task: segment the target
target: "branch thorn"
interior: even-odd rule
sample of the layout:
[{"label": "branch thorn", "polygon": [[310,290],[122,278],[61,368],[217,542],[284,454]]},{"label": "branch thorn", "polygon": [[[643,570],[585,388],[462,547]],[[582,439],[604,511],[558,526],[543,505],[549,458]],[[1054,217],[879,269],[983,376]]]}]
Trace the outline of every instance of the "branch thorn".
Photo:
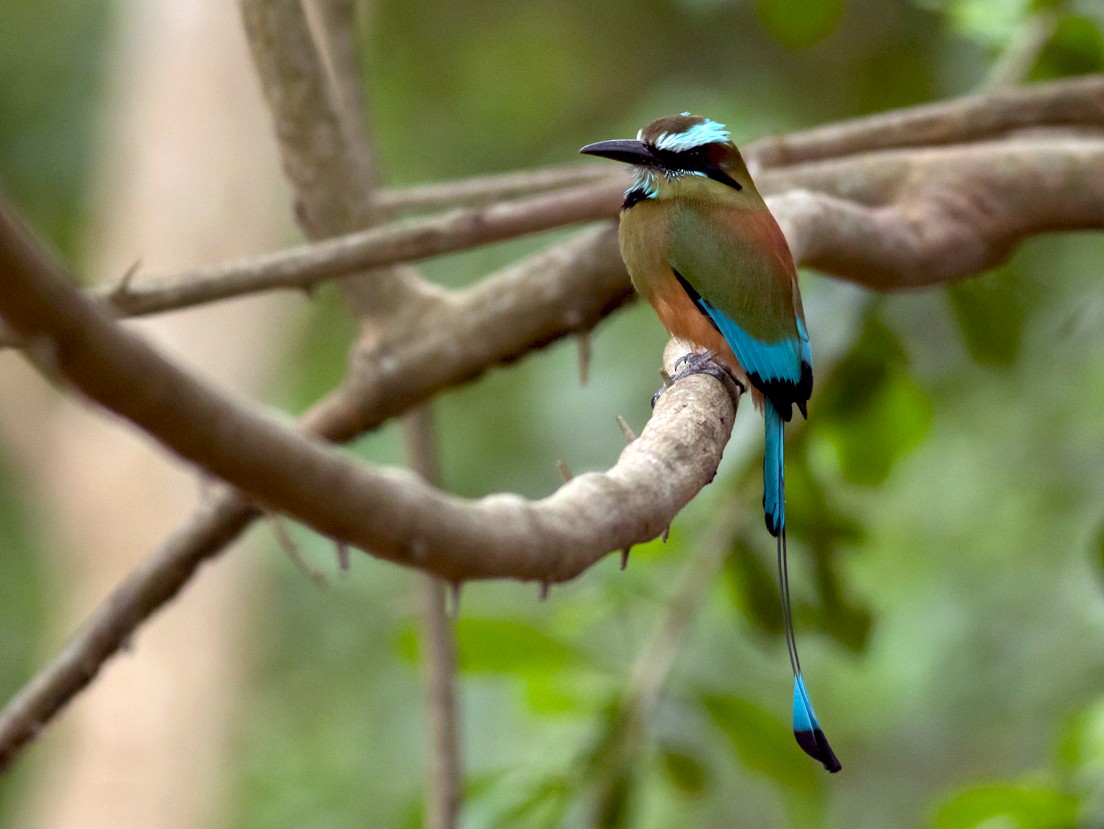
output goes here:
[{"label": "branch thorn", "polygon": [[142,260],[138,259],[133,262],[124,273],[115,287],[111,291],[110,298],[112,302],[116,302],[124,300],[130,293],[129,289],[132,281],[142,264]]},{"label": "branch thorn", "polygon": [[321,588],[328,588],[328,583],[321,571],[311,565],[304,556],[301,549],[291,536],[283,519],[279,514],[267,510],[265,514],[273,530],[275,537],[293,564],[317,586]]},{"label": "branch thorn", "polygon": [[633,442],[637,439],[637,435],[622,415],[617,415],[616,420],[626,440],[626,443],[629,444]]},{"label": "branch thorn", "polygon": [[579,368],[580,384],[585,386],[589,378],[589,368],[591,360],[591,345],[589,332],[582,332],[577,337]]},{"label": "branch thorn", "polygon": [[462,583],[458,581],[452,581],[448,583],[448,591],[445,604],[445,613],[448,618],[455,621],[459,615]]}]

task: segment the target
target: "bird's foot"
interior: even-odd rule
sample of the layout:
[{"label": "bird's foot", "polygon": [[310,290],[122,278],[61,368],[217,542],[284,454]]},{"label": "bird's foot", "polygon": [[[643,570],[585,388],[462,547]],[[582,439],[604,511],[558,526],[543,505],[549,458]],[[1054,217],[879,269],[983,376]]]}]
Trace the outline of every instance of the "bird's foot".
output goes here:
[{"label": "bird's foot", "polygon": [[679,380],[695,374],[705,374],[713,377],[722,383],[736,401],[746,390],[744,383],[734,375],[729,367],[717,358],[713,352],[705,351],[693,351],[679,358],[675,364],[676,374],[667,380],[665,375],[665,385],[653,395],[652,404],[653,409],[660,397],[669,387]]}]

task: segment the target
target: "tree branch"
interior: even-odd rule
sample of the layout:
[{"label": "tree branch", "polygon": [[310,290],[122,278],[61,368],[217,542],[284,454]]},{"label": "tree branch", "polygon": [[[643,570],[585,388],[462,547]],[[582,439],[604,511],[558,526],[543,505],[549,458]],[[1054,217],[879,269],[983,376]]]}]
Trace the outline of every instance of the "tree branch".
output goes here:
[{"label": "tree branch", "polygon": [[95,292],[125,316],[141,316],[274,289],[304,289],[334,278],[356,275],[385,265],[420,260],[571,224],[616,216],[620,195],[610,187],[593,186],[572,189],[484,207],[458,209],[438,216],[392,225],[384,225],[257,258],[160,278],[143,278],[122,292],[107,290]]},{"label": "tree branch", "polygon": [[555,189],[593,184],[599,182],[609,182],[611,187],[624,188],[623,176],[608,164],[569,164],[531,170],[525,170],[377,191],[373,201],[376,208],[388,214],[454,206],[467,203],[490,203]]},{"label": "tree branch", "polygon": [[452,582],[478,578],[510,578],[554,582],[573,578],[608,552],[653,538],[713,475],[732,424],[732,402],[709,378],[690,378],[662,397],[648,426],[608,473],[579,476],[544,501],[530,502],[513,495],[496,495],[470,502],[434,490],[411,475],[352,462],[217,391],[165,359],[139,337],[111,321],[51,264],[5,210],[0,216],[0,269],[9,275],[0,298],[0,314],[31,343],[29,352],[95,401],[147,431],[171,451],[251,495],[264,506],[284,512],[326,535],[365,549],[382,558],[433,572]]},{"label": "tree branch", "polygon": [[[971,160],[981,172],[954,166],[953,147],[913,154],[888,152],[845,161],[804,164],[791,170],[768,170],[759,178],[764,190],[778,194],[770,199],[800,262],[839,270],[883,288],[931,281],[927,266],[909,270],[904,248],[923,261],[925,245],[964,245],[969,250],[943,278],[964,273],[1000,254],[1021,235],[1059,228],[1100,227],[1100,149],[1095,141],[997,142],[977,149]],[[361,369],[334,397],[304,418],[304,427],[334,440],[347,440],[451,385],[471,379],[496,362],[513,359],[554,338],[589,327],[630,294],[610,228],[585,232],[444,301],[406,338],[394,332],[377,348],[361,347]],[[256,513],[239,494],[219,496],[130,577],[54,662],[0,714],[0,767],[82,686],[150,613],[175,593],[201,562],[235,537]],[[80,356],[85,338],[100,336],[58,313],[51,293],[36,297],[14,298],[0,291],[0,313],[9,316],[11,302],[20,307],[21,330],[33,332],[28,353],[57,368],[76,356],[108,397],[128,398],[154,420],[173,416],[156,372],[95,375],[102,350]],[[698,381],[688,379],[665,397],[648,432],[665,464],[699,440],[712,457],[724,435],[683,421],[703,415],[716,418],[724,408],[724,395],[707,383],[686,399]],[[444,501],[449,515],[465,513],[483,526],[500,504],[513,515],[508,532],[523,524],[530,539],[545,533],[542,519],[526,524],[528,503],[507,495],[469,503],[417,490],[401,506],[433,510]],[[626,458],[606,476],[583,476],[537,505],[549,519],[570,504],[585,491],[611,498],[644,465],[651,479],[662,472],[646,454]],[[24,270],[57,279],[55,268],[6,215],[0,215],[0,271],[7,279]],[[543,572],[542,551],[519,546],[520,554],[481,562],[504,576],[553,580],[579,570],[601,553],[552,558],[553,571]],[[665,523],[674,512],[671,492],[626,493],[626,504],[633,509],[657,510],[655,524]],[[397,529],[413,542],[400,559],[433,568],[442,558],[426,554],[427,539],[416,520]],[[1029,181],[1020,188],[1010,167],[1018,162],[1000,149],[1040,154],[1041,162],[1028,165]],[[204,419],[211,431],[199,441],[232,442],[239,420]],[[371,482],[410,494],[402,478],[370,471]],[[250,453],[259,475],[292,461]],[[114,339],[134,340],[92,309],[84,308]],[[673,457],[662,447],[668,433],[682,434],[690,428],[689,440],[676,440]],[[983,220],[988,210],[1015,225],[1011,233]],[[841,222],[840,231],[861,254],[853,256],[831,235]],[[824,187],[821,194],[783,192],[796,184]],[[627,531],[622,527],[600,542],[618,548]],[[45,334],[40,323],[48,319],[62,326],[61,335]],[[973,229],[965,241],[954,233],[957,221]],[[328,493],[342,488],[311,471]],[[591,513],[581,512],[575,525],[585,529]],[[566,543],[564,534],[549,534],[549,544]],[[904,232],[905,248],[887,241]],[[74,291],[60,280],[66,304]],[[891,267],[905,267],[900,280],[892,278]],[[928,237],[923,230],[930,221],[939,230]],[[922,207],[910,210],[909,198],[918,199]],[[1023,221],[1013,214],[1017,207],[1027,212]],[[400,510],[394,514],[405,521],[412,513]],[[287,436],[276,426],[278,442]],[[599,536],[610,529],[599,522]]]},{"label": "tree branch", "polygon": [[586,803],[587,825],[598,827],[610,825],[609,816],[617,812],[616,801],[620,781],[633,767],[663,689],[690,634],[699,610],[728,554],[733,540],[747,522],[746,517],[727,510],[712,523],[681,570],[677,583],[645,645],[637,657],[617,709],[609,719],[606,729],[588,762],[582,800]]},{"label": "tree branch", "polygon": [[[464,324],[434,316],[424,321],[420,348],[396,347],[388,361],[391,370],[374,380],[363,372],[312,409],[300,420],[303,431],[334,442],[346,442],[427,399],[446,385],[476,378],[491,364],[514,360],[540,345],[589,327],[632,295],[611,229],[592,230],[515,264],[462,293],[458,301],[447,306]],[[204,561],[230,544],[260,513],[243,495],[231,491],[216,495],[121,584],[59,654],[0,713],[0,770],[13,761],[19,752],[64,705],[94,679],[102,664],[130,640],[141,623],[174,596]]]},{"label": "tree branch", "polygon": [[1017,130],[1036,127],[1099,127],[1104,125],[1104,76],[1095,75],[971,96],[854,119],[794,134],[764,138],[747,145],[747,157],[764,168],[778,167],[871,151],[962,143],[994,138]]},{"label": "tree branch", "polygon": [[[273,289],[299,289],[380,266],[426,258],[568,224],[615,216],[624,181],[591,165],[521,172],[379,193],[373,204],[380,210],[447,203],[589,181],[589,186],[505,203],[457,211],[412,223],[379,227],[248,260],[129,284],[126,289],[97,292],[124,317],[152,314]],[[746,146],[746,154],[768,168],[757,178],[762,191],[768,194],[800,189],[826,192],[869,204],[887,200],[918,158],[915,154],[869,152],[880,149],[967,141],[1030,127],[1061,126],[1104,127],[1104,78],[1092,76],[876,115],[789,136],[766,138]],[[8,333],[0,332],[0,345],[15,344]],[[946,147],[950,151],[969,153],[969,147]],[[915,169],[913,176],[928,175],[929,169]],[[990,142],[986,147],[1017,146]],[[815,165],[806,162],[831,158]]]},{"label": "tree branch", "polygon": [[247,500],[235,495],[217,495],[136,567],[94,612],[91,617],[53,659],[36,674],[0,712],[0,773],[9,767],[21,752],[68,702],[95,679],[105,662],[129,642],[140,625],[173,598],[191,578],[200,565],[235,541],[259,512]]},{"label": "tree branch", "polygon": [[[419,573],[417,577],[421,608],[422,663],[426,679],[425,711],[429,741],[427,750],[426,829],[454,829],[459,817],[463,785],[456,681],[457,647],[454,625],[446,611],[447,585],[431,574]],[[440,455],[432,413],[428,405],[407,413],[403,419],[404,442],[410,467],[428,483],[437,487],[441,486]]]},{"label": "tree branch", "polygon": [[[839,176],[832,161],[809,166],[804,180],[824,185],[821,192],[792,191],[768,200],[790,243],[795,259],[804,265],[884,291],[938,285],[998,265],[1025,236],[1061,230],[1104,228],[1104,139],[1043,139],[1039,138],[923,150],[886,152],[870,157],[870,165],[851,164],[847,178]],[[824,195],[834,189],[839,195]]]}]

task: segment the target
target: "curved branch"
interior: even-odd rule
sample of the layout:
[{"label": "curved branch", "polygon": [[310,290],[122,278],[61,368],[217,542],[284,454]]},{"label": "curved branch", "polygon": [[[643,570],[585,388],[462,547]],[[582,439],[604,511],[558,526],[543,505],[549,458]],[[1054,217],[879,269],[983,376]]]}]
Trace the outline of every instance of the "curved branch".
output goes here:
[{"label": "curved branch", "polygon": [[0,772],[4,771],[57,713],[95,678],[107,660],[125,646],[142,623],[172,599],[189,580],[202,563],[220,552],[241,534],[258,514],[257,509],[239,495],[217,496],[135,568],[95,610],[90,618],[62,649],[0,712]]},{"label": "curved branch", "polygon": [[320,532],[372,552],[375,556],[430,571],[452,581],[480,578],[511,578],[553,582],[571,579],[608,552],[655,537],[700,488],[712,478],[731,427],[734,407],[719,385],[707,378],[690,378],[662,398],[642,436],[626,448],[609,473],[581,475],[544,500],[532,503],[514,495],[495,495],[469,502],[433,489],[412,475],[353,462],[219,392],[165,359],[137,335],[118,326],[50,264],[6,212],[0,217],[0,269],[9,275],[0,298],[0,314],[33,345],[28,351],[92,399],[142,428],[179,456],[246,492],[264,506],[285,512]]},{"label": "curved branch", "polygon": [[[799,263],[879,290],[897,290],[936,285],[980,272],[1002,261],[1024,237],[1044,232],[1104,228],[1104,140],[1025,140],[882,154],[870,158],[866,177],[861,164],[851,165],[846,182],[848,199],[800,190],[768,199]],[[822,170],[825,180],[842,181],[832,170]]]},{"label": "curved branch", "polygon": [[[301,418],[301,426],[306,432],[333,442],[346,442],[428,398],[443,387],[479,376],[491,364],[517,359],[540,344],[589,328],[632,295],[611,227],[588,232],[525,259],[459,294],[457,301],[434,307],[413,332],[420,348],[410,348],[410,343],[380,344],[391,352],[386,362],[395,380],[359,371],[357,383],[338,389]],[[59,711],[95,678],[103,664],[130,641],[141,623],[176,595],[201,565],[235,540],[260,513],[246,497],[231,490],[215,494],[190,520],[161,545],[119,585],[59,653],[0,711],[0,768],[1,772]],[[447,309],[466,326],[451,336],[458,325],[440,315]]]},{"label": "curved branch", "polygon": [[[407,224],[380,227],[244,261],[129,284],[122,290],[99,292],[123,317],[152,314],[273,289],[307,288],[318,283],[384,265],[417,260],[572,223],[615,216],[624,182],[592,166],[552,168],[379,193],[377,208],[385,210],[517,192],[522,189],[591,181],[591,185],[502,204],[461,210]],[[885,202],[920,157],[915,153],[868,152],[898,147],[966,141],[1023,128],[1049,125],[1104,127],[1104,78],[1094,76],[891,112],[793,135],[763,139],[748,145],[745,152],[766,168],[757,179],[765,194],[797,189],[822,191],[865,203]],[[971,151],[967,146],[945,148],[967,156]],[[0,345],[14,343],[0,331]]]},{"label": "curved branch", "polygon": [[[878,269],[896,260],[903,284],[922,284],[929,266],[910,270],[903,249],[923,259],[925,243],[947,244],[957,221],[974,228],[960,243],[980,252],[956,259],[959,272],[998,255],[1020,234],[1065,227],[1099,227],[1099,149],[1092,141],[1039,143],[1005,142],[1010,147],[1044,151],[1047,161],[1031,167],[1032,183],[1045,195],[1036,202],[999,168],[1015,159],[992,156],[994,146],[982,148],[974,160],[981,170],[974,187],[971,169],[953,167],[953,157],[920,153],[913,158],[929,162],[912,166],[901,152],[765,172],[760,181],[767,193],[817,183],[831,196],[793,193],[770,199],[800,262],[834,270],[877,287],[895,287],[898,281]],[[335,440],[346,440],[431,395],[436,390],[475,376],[495,362],[513,359],[541,343],[588,326],[628,297],[628,283],[609,228],[582,234],[432,307],[435,315],[404,340],[395,335],[385,351],[362,352],[364,367],[355,381],[305,419],[304,427]],[[172,596],[205,558],[215,554],[249,524],[256,511],[241,495],[222,495],[168,541],[117,590],[73,643],[0,714],[0,768],[76,692],[149,614]],[[689,414],[719,418],[725,395],[704,380],[705,407],[683,397],[700,381],[691,379],[667,395],[650,430],[674,428]],[[25,266],[35,272],[50,268],[10,221],[0,221],[0,273],[10,274]],[[565,571],[526,575],[540,570],[540,549],[522,548],[524,572],[513,577],[554,580],[600,556],[591,552],[567,558]],[[48,364],[72,358],[73,337],[45,335],[31,339],[29,352]],[[1026,218],[1012,235],[970,215],[1013,215],[999,200],[1014,192]],[[678,445],[712,458],[727,434],[691,430],[690,439]],[[572,482],[607,494],[625,482],[609,476],[585,476]],[[150,403],[148,391],[123,382],[110,393]],[[537,503],[552,510],[569,506],[579,491]],[[860,254],[852,256],[828,229],[834,223]],[[414,544],[407,557],[433,569],[423,547]],[[495,513],[493,498],[477,502],[480,521]],[[519,514],[529,504],[503,495],[505,508]],[[166,417],[162,402],[153,401],[147,415]],[[677,401],[689,405],[686,412],[670,414],[667,409]],[[220,426],[207,435],[225,443],[228,434]],[[655,501],[666,510],[671,497],[663,491]],[[924,229],[929,220],[945,229],[930,235]],[[1066,185],[1077,198],[1067,203],[1060,197]],[[925,207],[910,211],[906,193]],[[450,509],[464,508],[464,502],[446,497]],[[393,479],[384,473],[374,482],[386,485]],[[265,457],[256,475],[275,459]],[[434,510],[436,499],[419,502]],[[119,329],[100,319],[116,336]],[[233,419],[224,424],[233,433]]]}]

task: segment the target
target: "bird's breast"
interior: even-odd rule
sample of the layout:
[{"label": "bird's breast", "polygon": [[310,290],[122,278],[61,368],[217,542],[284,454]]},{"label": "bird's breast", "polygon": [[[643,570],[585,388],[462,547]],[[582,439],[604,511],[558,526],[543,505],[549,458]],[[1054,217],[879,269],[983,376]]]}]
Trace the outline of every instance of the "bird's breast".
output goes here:
[{"label": "bird's breast", "polygon": [[637,292],[651,304],[668,332],[673,336],[713,352],[728,365],[739,378],[747,376],[727,343],[710,319],[679,283],[670,264],[670,233],[672,208],[661,201],[640,201],[623,213],[619,230],[619,241],[622,255]]}]

